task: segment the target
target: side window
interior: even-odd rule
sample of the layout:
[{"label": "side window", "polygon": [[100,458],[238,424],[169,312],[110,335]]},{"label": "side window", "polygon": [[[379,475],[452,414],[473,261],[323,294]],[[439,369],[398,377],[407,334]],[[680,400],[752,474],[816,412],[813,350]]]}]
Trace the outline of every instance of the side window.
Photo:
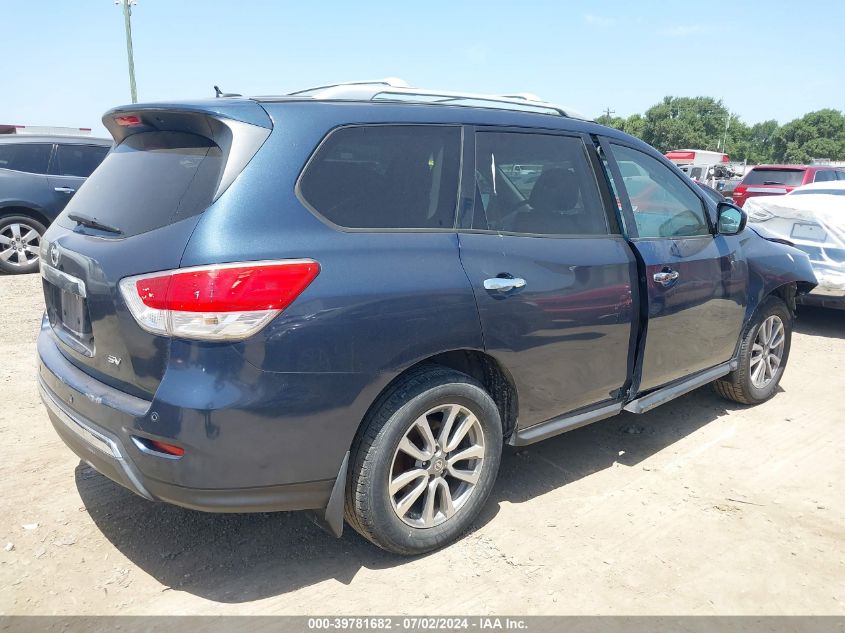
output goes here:
[{"label": "side window", "polygon": [[681,178],[656,159],[640,151],[611,143],[611,151],[618,164],[633,163],[640,168],[640,172],[632,176],[623,175],[624,186],[629,196],[638,232],[640,237],[683,237],[709,235],[709,229],[702,201]]},{"label": "side window", "polygon": [[52,149],[52,144],[46,143],[21,143],[19,144],[0,144],[0,168],[39,174],[46,174],[49,160]]},{"label": "side window", "polygon": [[553,135],[520,133],[479,132],[476,136],[476,197],[472,228],[519,233],[553,235],[602,235],[608,232],[605,213],[593,171],[587,159],[583,143],[580,138]]},{"label": "side window", "polygon": [[54,175],[83,177],[87,178],[103,160],[109,151],[109,147],[77,145],[63,145],[58,145],[53,167],[51,171]]},{"label": "side window", "polygon": [[427,229],[446,229],[454,227],[459,175],[461,136],[460,128],[451,126],[398,125],[374,125],[340,128],[329,135],[308,165],[300,180],[300,195],[315,211],[337,225],[349,228]]},{"label": "side window", "polygon": [[836,175],[835,171],[831,170],[821,170],[816,172],[814,179],[814,182],[825,182],[832,181],[836,180]]}]

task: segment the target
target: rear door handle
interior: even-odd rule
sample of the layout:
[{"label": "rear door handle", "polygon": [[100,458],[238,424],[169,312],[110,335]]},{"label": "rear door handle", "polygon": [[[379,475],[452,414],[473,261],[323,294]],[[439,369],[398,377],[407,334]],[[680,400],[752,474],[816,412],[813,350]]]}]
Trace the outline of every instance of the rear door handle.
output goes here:
[{"label": "rear door handle", "polygon": [[523,287],[526,285],[526,281],[521,278],[514,278],[497,277],[484,280],[483,284],[485,289],[499,291],[507,291]]},{"label": "rear door handle", "polygon": [[60,193],[71,194],[75,193],[75,189],[68,187],[55,187],[54,189],[55,191]]},{"label": "rear door handle", "polygon": [[654,281],[663,285],[667,286],[679,278],[679,272],[668,269],[654,274],[653,277]]}]

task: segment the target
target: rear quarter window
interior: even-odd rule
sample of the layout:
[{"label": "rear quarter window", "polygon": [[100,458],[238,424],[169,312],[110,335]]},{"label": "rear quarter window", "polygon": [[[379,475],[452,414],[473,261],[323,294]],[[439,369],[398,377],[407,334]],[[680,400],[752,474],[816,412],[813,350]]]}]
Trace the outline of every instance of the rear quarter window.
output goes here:
[{"label": "rear quarter window", "polygon": [[459,173],[461,138],[459,128],[454,126],[400,125],[369,125],[340,128],[331,132],[319,147],[301,175],[299,186],[300,197],[313,211],[335,225],[346,228],[369,229],[449,229],[454,227]]},{"label": "rear quarter window", "polygon": [[823,182],[836,181],[837,179],[836,172],[833,170],[820,170],[815,173],[813,182]]}]

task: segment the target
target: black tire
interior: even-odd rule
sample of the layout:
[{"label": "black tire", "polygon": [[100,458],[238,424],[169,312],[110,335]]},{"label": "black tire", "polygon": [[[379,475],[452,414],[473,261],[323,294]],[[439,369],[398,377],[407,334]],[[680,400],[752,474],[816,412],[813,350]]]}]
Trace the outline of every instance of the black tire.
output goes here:
[{"label": "black tire", "polygon": [[[351,449],[350,470],[346,491],[345,516],[348,523],[361,535],[384,550],[401,555],[421,554],[451,543],[467,531],[487,500],[496,478],[502,451],[502,426],[499,412],[492,398],[476,380],[455,370],[433,365],[411,373],[381,398],[362,427]],[[465,409],[475,416],[483,433],[484,458],[480,460],[478,480],[461,507],[452,515],[431,527],[415,527],[406,523],[394,508],[388,484],[394,473],[394,460],[399,444],[421,416],[440,406],[456,405],[466,418]],[[427,485],[418,502],[423,506],[429,490]],[[443,506],[443,492],[438,491],[440,502],[438,514]],[[434,414],[432,432],[436,428],[438,414]],[[437,477],[432,474],[431,479],[413,480],[431,482]],[[430,468],[436,467],[433,460],[428,463]],[[456,480],[451,480],[459,488],[462,484]],[[421,468],[419,461],[413,468]]]},{"label": "black tire", "polygon": [[[38,251],[41,239],[46,231],[46,227],[35,219],[24,215],[7,215],[0,218],[0,234],[4,239],[0,239],[0,271],[9,274],[24,274],[37,272],[39,268]],[[27,251],[18,250],[14,244],[10,246],[7,240],[15,238],[15,232],[22,238],[31,230],[35,230],[38,234],[38,238],[26,243],[20,241],[20,246],[29,246],[31,250]],[[32,255],[33,249],[35,251],[33,260]]]},{"label": "black tire", "polygon": [[[741,404],[755,405],[770,399],[776,392],[788,360],[790,350],[793,325],[793,315],[783,300],[775,296],[770,296],[759,308],[741,342],[738,359],[739,367],[734,371],[713,383],[715,390],[720,396]],[[761,327],[766,320],[773,316],[779,318],[784,327],[784,340],[780,363],[769,382],[761,387],[755,385],[752,380],[752,349]]]}]

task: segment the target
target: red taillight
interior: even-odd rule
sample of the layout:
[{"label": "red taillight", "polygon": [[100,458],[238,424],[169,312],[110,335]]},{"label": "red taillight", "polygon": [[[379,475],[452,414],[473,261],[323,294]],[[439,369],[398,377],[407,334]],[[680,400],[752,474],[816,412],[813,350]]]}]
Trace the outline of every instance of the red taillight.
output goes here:
[{"label": "red taillight", "polygon": [[190,268],[122,279],[120,289],[133,316],[144,329],[157,334],[206,340],[238,340],[254,334],[294,301],[316,277],[320,270],[319,264],[311,260],[283,260],[285,261],[230,264]]},{"label": "red taillight", "polygon": [[118,125],[126,127],[137,126],[142,124],[142,121],[140,117],[136,115],[124,115],[122,116],[118,116],[114,118],[115,121]]},{"label": "red taillight", "polygon": [[145,442],[152,449],[169,455],[178,456],[184,455],[185,451],[184,449],[178,446],[151,439],[146,439]]},{"label": "red taillight", "polygon": [[203,268],[161,276],[136,280],[136,288],[139,296],[145,305],[154,309],[200,312],[212,311],[223,312],[265,310],[283,310],[312,282],[319,272],[319,266],[315,261],[271,265]]}]

